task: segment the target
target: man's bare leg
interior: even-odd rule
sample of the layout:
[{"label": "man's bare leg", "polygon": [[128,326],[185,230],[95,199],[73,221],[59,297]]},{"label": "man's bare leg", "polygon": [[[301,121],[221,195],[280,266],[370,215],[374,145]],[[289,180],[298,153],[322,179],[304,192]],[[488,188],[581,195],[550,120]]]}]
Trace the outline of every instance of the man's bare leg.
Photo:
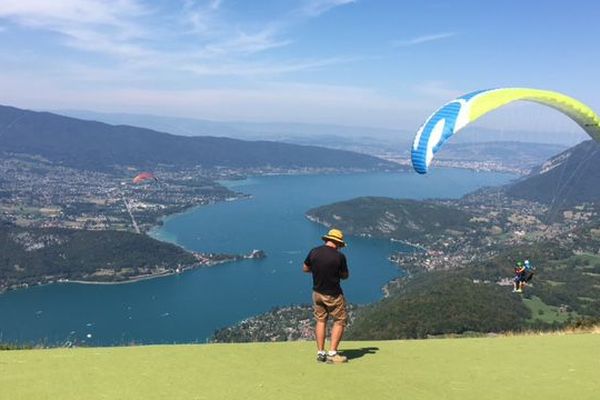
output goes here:
[{"label": "man's bare leg", "polygon": [[338,324],[339,323],[334,323],[331,334],[331,351],[333,351],[337,352],[338,346],[342,338],[345,329],[344,325]]},{"label": "man's bare leg", "polygon": [[318,321],[316,322],[315,333],[318,350],[319,351],[324,351],[326,334],[326,322],[324,321]]}]

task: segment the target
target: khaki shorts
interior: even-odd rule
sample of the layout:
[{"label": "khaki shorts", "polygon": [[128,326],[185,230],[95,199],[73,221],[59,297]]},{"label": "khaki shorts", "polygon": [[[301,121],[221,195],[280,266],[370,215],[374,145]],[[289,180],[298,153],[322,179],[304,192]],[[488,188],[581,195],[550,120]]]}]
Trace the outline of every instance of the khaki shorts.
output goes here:
[{"label": "khaki shorts", "polygon": [[347,319],[346,304],[345,297],[341,294],[337,296],[326,295],[313,291],[313,300],[314,316],[317,321],[326,321],[330,315],[334,319],[334,323],[339,325],[346,326]]}]

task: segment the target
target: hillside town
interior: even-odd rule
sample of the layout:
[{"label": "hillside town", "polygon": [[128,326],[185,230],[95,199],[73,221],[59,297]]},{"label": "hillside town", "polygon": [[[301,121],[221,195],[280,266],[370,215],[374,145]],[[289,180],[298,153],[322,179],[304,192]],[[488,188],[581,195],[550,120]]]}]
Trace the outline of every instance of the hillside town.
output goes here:
[{"label": "hillside town", "polygon": [[361,172],[352,168],[338,168],[306,167],[288,168],[272,166],[240,168],[221,167],[215,168],[170,168],[158,165],[151,173],[154,178],[134,183],[134,178],[145,171],[132,167],[116,167],[105,172],[72,168],[52,163],[37,156],[11,154],[0,157],[0,219],[25,227],[55,227],[94,230],[120,230],[144,233],[160,222],[161,218],[194,207],[218,202],[247,198],[246,194],[235,192],[222,185],[219,181],[243,179],[248,176],[322,174]]},{"label": "hillside town", "polygon": [[[126,168],[108,173],[70,168],[46,162],[42,159],[31,157],[5,157],[0,159],[0,211],[2,219],[20,226],[35,227],[56,227],[95,230],[105,230],[146,231],[163,216],[184,210],[193,206],[242,197],[207,177],[206,171],[189,170],[175,171],[160,168],[153,172],[158,179],[134,183],[133,179],[140,171],[133,168]],[[232,171],[220,171],[221,175],[227,176]]]},{"label": "hillside town", "polygon": [[[457,232],[450,230],[424,241],[412,243],[424,250],[407,253],[394,253],[389,259],[408,271],[426,270],[426,271],[459,269],[493,257],[508,248],[544,241],[552,240],[572,247],[574,242],[581,238],[577,229],[599,220],[598,208],[594,203],[582,204],[567,208],[559,208],[553,209],[548,205],[520,199],[512,199],[500,190],[489,189],[475,192],[459,200],[436,200],[435,202],[467,211],[471,216],[472,229],[465,232]],[[583,243],[576,250],[581,253],[598,253],[597,245],[590,242],[589,246]]]}]

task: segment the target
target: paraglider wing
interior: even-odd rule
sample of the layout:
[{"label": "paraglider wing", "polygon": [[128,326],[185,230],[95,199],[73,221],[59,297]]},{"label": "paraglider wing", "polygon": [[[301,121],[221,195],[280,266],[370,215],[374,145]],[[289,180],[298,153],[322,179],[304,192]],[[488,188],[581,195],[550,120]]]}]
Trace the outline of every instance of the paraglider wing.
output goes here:
[{"label": "paraglider wing", "polygon": [[413,168],[419,173],[423,174],[427,172],[433,157],[447,140],[464,127],[486,114],[500,107],[516,101],[529,101],[539,103],[553,108],[567,115],[578,124],[595,140],[600,142],[600,117],[594,111],[584,104],[570,97],[557,92],[536,89],[518,88],[501,88],[475,91],[460,97],[444,105],[428,118],[424,124],[419,128],[414,140],[411,155]]},{"label": "paraglider wing", "polygon": [[133,178],[133,183],[136,184],[143,182],[147,180],[153,180],[158,181],[157,179],[152,173],[148,172],[142,172]]}]

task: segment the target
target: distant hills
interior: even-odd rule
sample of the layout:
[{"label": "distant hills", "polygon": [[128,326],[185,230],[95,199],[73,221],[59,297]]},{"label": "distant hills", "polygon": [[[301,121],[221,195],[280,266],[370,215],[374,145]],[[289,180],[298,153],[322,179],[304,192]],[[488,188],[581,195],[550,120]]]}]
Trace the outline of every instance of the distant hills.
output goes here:
[{"label": "distant hills", "polygon": [[53,162],[76,168],[95,170],[105,170],[117,166],[133,166],[141,168],[154,168],[158,165],[180,167],[200,166],[206,168],[220,167],[239,168],[273,167],[278,168],[335,168],[366,169],[399,168],[396,164],[370,156],[356,153],[313,146],[304,146],[266,141],[246,141],[221,137],[184,137],[132,126],[109,124],[72,118],[46,112],[36,112],[0,105],[0,152],[21,153],[41,156]]},{"label": "distant hills", "polygon": [[186,136],[212,136],[227,137],[248,140],[269,140],[289,142],[308,138],[325,137],[354,140],[361,138],[375,138],[379,140],[383,138],[390,138],[406,144],[411,144],[414,132],[382,128],[308,123],[220,121],[193,118],[171,117],[146,114],[116,113],[105,113],[81,110],[60,110],[55,113],[75,118],[98,121],[116,125],[131,125]]},{"label": "distant hills", "polygon": [[447,143],[443,150],[439,152],[437,159],[441,161],[457,161],[466,162],[470,161],[481,162],[483,161],[518,167],[522,169],[532,168],[553,156],[565,150],[567,146],[556,144],[551,144],[509,141],[490,141],[491,142],[459,143]]},{"label": "distant hills", "polygon": [[591,140],[581,143],[551,158],[533,170],[531,174],[521,180],[506,187],[506,193],[513,198],[520,198],[549,204],[555,207],[569,206],[585,202],[600,202],[600,144]]},{"label": "distant hills", "polygon": [[[398,168],[397,165],[367,155],[394,154],[405,156],[408,160],[413,133],[388,129],[314,124],[227,122],[130,114],[110,114],[80,111],[64,111],[75,118],[44,112],[33,112],[0,105],[0,151],[17,152],[40,155],[52,161],[79,168],[103,170],[119,164],[154,170],[156,165],[186,167],[199,165],[206,168],[216,167],[249,168],[268,166],[278,168],[348,168],[365,169]],[[530,168],[565,148],[562,144],[514,142],[516,135],[483,128],[469,128],[473,132],[465,132],[451,142],[440,155],[440,161],[487,162],[508,165],[514,162],[524,169]],[[538,141],[538,136],[524,132],[517,140]]]},{"label": "distant hills", "polygon": [[107,282],[123,281],[142,276],[167,272],[180,266],[189,266],[198,262],[192,254],[175,245],[158,241],[148,236],[119,231],[94,231],[53,228],[26,228],[0,222],[0,246],[2,253],[0,260],[0,293],[8,288],[49,282],[61,279]]},{"label": "distant hills", "polygon": [[[184,136],[208,136],[226,137],[247,140],[264,140],[303,145],[317,146],[350,151],[373,155],[391,154],[410,158],[410,149],[417,126],[406,129],[390,129],[371,127],[305,123],[220,121],[190,118],[170,117],[146,114],[116,113],[104,113],[80,110],[59,110],[59,114],[76,118],[104,122],[110,124],[136,126]],[[493,129],[476,126],[468,126],[465,131],[453,138],[438,155],[437,159],[441,161],[458,161],[493,162],[508,166],[517,159],[521,170],[534,166],[554,155],[583,140],[587,136],[581,132],[571,132],[555,133]]]},{"label": "distant hills", "polygon": [[449,230],[456,232],[463,232],[473,228],[470,221],[471,215],[456,208],[428,202],[408,199],[394,199],[382,197],[361,197],[336,203],[315,208],[307,211],[307,218],[330,227],[334,225],[350,235],[367,235],[382,238],[392,238],[405,241],[418,241],[427,236],[436,235]]},{"label": "distant hills", "polygon": [[[83,119],[105,122],[110,124],[135,126],[187,136],[221,136],[249,140],[271,140],[295,143],[308,139],[333,138],[354,143],[377,141],[378,145],[401,147],[411,144],[418,125],[390,129],[374,127],[310,123],[275,122],[220,121],[192,118],[171,117],[147,114],[117,113],[106,113],[82,110],[57,110],[57,114]],[[476,125],[467,126],[462,133],[452,139],[452,143],[511,142],[517,141],[542,144],[556,144],[564,146],[571,146],[587,138],[587,134],[578,130],[561,132],[529,131],[486,128]]]},{"label": "distant hills", "polygon": [[[378,197],[361,197],[312,209],[307,212],[307,216],[314,221],[327,225],[336,225],[351,234],[359,234],[403,240],[419,240],[429,235],[436,235],[448,230],[460,232],[472,228],[470,221],[472,215],[459,207],[451,207],[432,202]],[[514,199],[521,199],[543,203],[555,210],[567,208],[584,203],[600,203],[600,144],[594,141],[586,141],[557,155],[535,168],[532,173],[515,182],[500,188],[492,188],[493,193],[499,190]],[[515,162],[520,162],[519,153],[515,151]],[[490,191],[484,188],[474,194]]]}]

